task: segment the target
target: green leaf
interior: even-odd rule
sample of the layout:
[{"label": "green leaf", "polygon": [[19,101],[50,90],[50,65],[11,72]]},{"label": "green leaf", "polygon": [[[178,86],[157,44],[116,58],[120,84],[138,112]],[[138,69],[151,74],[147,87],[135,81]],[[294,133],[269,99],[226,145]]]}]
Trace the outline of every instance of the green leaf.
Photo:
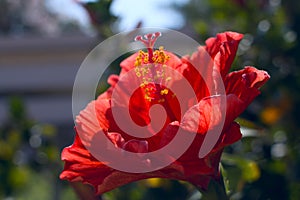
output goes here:
[{"label": "green leaf", "polygon": [[241,170],[242,178],[246,181],[250,183],[259,179],[261,174],[260,171],[260,169],[258,165],[255,161],[238,156],[229,154],[223,153],[222,157],[222,161],[230,165],[235,165]]}]

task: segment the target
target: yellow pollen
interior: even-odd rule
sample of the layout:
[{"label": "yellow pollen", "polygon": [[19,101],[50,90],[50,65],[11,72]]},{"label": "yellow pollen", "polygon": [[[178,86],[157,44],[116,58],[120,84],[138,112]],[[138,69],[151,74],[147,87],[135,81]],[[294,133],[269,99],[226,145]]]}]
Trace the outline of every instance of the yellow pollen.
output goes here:
[{"label": "yellow pollen", "polygon": [[148,53],[146,53],[141,50],[138,52],[138,54],[135,60],[134,66],[137,67],[142,66],[140,65],[144,64],[148,63]]},{"label": "yellow pollen", "polygon": [[168,93],[168,89],[164,89],[160,91],[160,94],[163,95],[167,95]]},{"label": "yellow pollen", "polygon": [[147,101],[151,102],[152,99],[150,99],[152,98],[147,95],[144,96],[144,97]]},{"label": "yellow pollen", "polygon": [[153,58],[152,59],[154,63],[161,64],[165,64],[170,58],[170,56],[166,54],[163,47],[160,47],[159,50],[155,50],[153,54]]},{"label": "yellow pollen", "polygon": [[[161,96],[169,94],[169,89],[158,89],[160,88],[154,85],[159,84],[163,84],[172,78],[167,76],[167,66],[166,64],[171,57],[165,51],[163,46],[160,46],[159,49],[154,50],[153,47],[156,40],[161,34],[159,33],[155,33],[151,34],[148,34],[144,36],[137,36],[134,41],[139,41],[145,44],[145,45],[149,52],[145,52],[141,50],[137,53],[134,64],[136,76],[141,79],[140,87],[144,92],[144,99],[150,102],[157,98],[157,94],[160,94]],[[162,97],[157,99],[159,103],[160,102],[164,102],[166,98]]]},{"label": "yellow pollen", "polygon": [[140,72],[136,72],[136,76],[139,77],[141,77],[141,73]]}]

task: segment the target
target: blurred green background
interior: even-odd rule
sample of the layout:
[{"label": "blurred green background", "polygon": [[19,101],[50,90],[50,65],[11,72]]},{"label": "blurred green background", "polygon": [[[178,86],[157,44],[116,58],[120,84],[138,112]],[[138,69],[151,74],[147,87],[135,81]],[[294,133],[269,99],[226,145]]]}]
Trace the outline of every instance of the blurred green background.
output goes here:
[{"label": "blurred green background", "polygon": [[[65,16],[61,17],[46,6],[44,1],[18,1],[0,0],[0,135],[0,199],[13,200],[38,199],[78,199],[67,182],[60,181],[58,178],[63,166],[59,156],[62,148],[72,143],[73,135],[73,125],[71,109],[71,101],[72,83],[82,60],[89,50],[108,37],[123,30],[120,25],[121,16],[111,11],[113,1],[103,0],[78,4],[86,13],[89,24],[83,25]],[[187,0],[180,3],[171,2],[160,5],[160,12],[171,9],[182,17],[182,23],[176,25],[176,29],[192,37],[201,43],[207,38],[213,36],[217,33],[229,30],[246,34],[240,44],[237,56],[232,69],[240,69],[244,66],[251,65],[269,72],[271,78],[262,89],[262,93],[237,120],[242,125],[243,139],[225,150],[222,160],[222,168],[228,193],[232,199],[259,200],[272,199],[277,200],[298,200],[300,196],[300,130],[299,126],[300,110],[297,106],[300,101],[300,47],[298,42],[300,33],[300,2],[292,0]],[[103,199],[111,200],[116,199],[132,200],[147,199],[200,199],[201,195],[192,185],[182,182],[159,179],[149,179],[126,185],[103,195]],[[45,40],[54,41],[58,44],[68,40],[63,56],[57,60],[53,60],[58,56],[49,48],[50,55],[46,49],[38,44],[46,46]],[[29,70],[32,65],[38,66],[37,72],[30,77],[26,76],[26,66]],[[130,28],[148,25],[137,19],[137,24],[130,24]],[[99,90],[103,91],[107,86],[104,79],[100,81]],[[112,65],[107,74],[118,72],[117,65]],[[23,46],[29,45],[34,53],[30,55]],[[48,68],[56,71],[63,80],[51,79],[58,76]],[[46,76],[33,82],[29,81],[42,75]],[[50,66],[51,61],[61,67],[57,68]],[[140,9],[143,5],[136,2],[136,9]],[[63,109],[53,110],[58,105]],[[35,62],[28,59],[31,55]],[[33,107],[39,103],[41,107]],[[42,52],[34,50],[41,48]],[[31,8],[37,12],[30,12]],[[75,39],[68,41],[75,35]],[[78,44],[74,50],[74,43]],[[49,82],[42,82],[50,78]],[[144,18],[154,17],[150,15]],[[168,16],[172,21],[172,15]]]}]

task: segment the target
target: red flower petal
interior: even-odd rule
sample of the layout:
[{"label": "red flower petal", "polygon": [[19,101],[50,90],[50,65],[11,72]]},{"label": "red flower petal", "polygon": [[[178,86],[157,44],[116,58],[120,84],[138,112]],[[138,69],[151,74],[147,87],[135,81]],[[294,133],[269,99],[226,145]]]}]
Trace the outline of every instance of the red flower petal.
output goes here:
[{"label": "red flower petal", "polygon": [[108,134],[107,132],[107,136],[112,142],[115,146],[116,147],[121,147],[125,144],[125,140],[124,139],[121,135],[121,134],[113,132],[109,132]]},{"label": "red flower petal", "polygon": [[[64,149],[62,153],[62,159],[65,163],[64,171],[60,174],[60,178],[74,182],[79,181],[93,185],[98,195],[122,185],[142,179],[154,177],[168,178],[188,181],[200,188],[206,188],[210,180],[219,178],[219,162],[224,147],[240,139],[241,135],[239,125],[233,121],[252,101],[259,93],[259,88],[270,78],[267,73],[251,67],[226,75],[233,61],[239,42],[242,38],[241,34],[230,32],[225,32],[207,40],[205,48],[200,48],[191,56],[180,59],[172,53],[164,52],[171,57],[165,64],[183,75],[189,81],[198,98],[193,100],[191,92],[181,91],[188,105],[177,105],[183,102],[173,101],[172,90],[164,96],[165,103],[154,101],[149,102],[145,101],[143,90],[133,93],[129,90],[134,81],[138,81],[136,77],[126,77],[125,73],[133,69],[137,54],[132,55],[121,63],[122,70],[120,76],[112,75],[108,81],[111,87],[96,100],[91,102],[76,118],[76,127],[77,133],[73,145]],[[136,152],[147,165],[156,159],[164,159],[171,160],[172,164],[156,171],[145,173],[129,173],[119,171],[106,166],[110,163],[97,160],[86,148],[99,145],[93,139],[98,138],[104,134],[113,144],[112,148],[121,148],[126,151]],[[122,121],[131,129],[132,121],[139,125],[146,125],[150,123],[149,112],[150,107],[159,102],[166,110],[167,118],[163,128],[156,135],[149,138],[139,139],[125,133],[119,126],[113,116],[113,109],[117,109],[118,115],[122,117]],[[183,143],[192,134],[196,134],[192,143],[186,151],[176,160],[169,155],[162,158],[146,158],[147,153],[164,147],[176,136],[178,129],[188,136],[179,142]],[[207,136],[207,132],[218,127],[224,119],[224,124],[211,151],[204,158],[198,156]],[[215,72],[220,72],[225,84],[226,96],[212,96],[208,92],[208,87],[214,86]],[[170,84],[177,88],[183,87],[183,79],[170,73],[171,79]],[[183,106],[185,113],[181,121],[181,115],[179,106]],[[118,98],[112,97],[114,90],[118,90]],[[226,98],[226,104],[222,104],[222,97]],[[124,99],[130,101],[129,105],[124,104]],[[125,115],[129,108],[130,116]]]},{"label": "red flower petal", "polygon": [[228,72],[235,57],[236,53],[239,43],[243,37],[243,35],[235,32],[224,32],[216,35],[218,36],[214,38],[210,38],[206,40],[206,49],[211,56],[214,60],[216,65],[218,66],[220,74],[224,79]]},{"label": "red flower petal", "polygon": [[[195,139],[189,149],[179,158],[177,162],[184,167],[185,176],[191,178],[194,176],[201,175],[218,176],[218,171],[220,159],[221,154],[224,147],[229,145],[239,140],[242,136],[240,132],[239,125],[235,123],[230,124],[227,130],[223,131],[219,139],[216,143],[210,154],[203,158],[199,158],[198,155],[200,148],[202,145],[205,136],[203,135],[197,134]],[[204,184],[202,188],[206,188]],[[197,183],[200,184],[202,183]]]},{"label": "red flower petal", "polygon": [[197,51],[190,56],[186,56],[181,60],[185,65],[182,66],[182,72],[185,77],[189,81],[195,92],[197,96],[198,101],[205,97],[212,95],[213,94],[209,94],[208,86],[211,87],[214,83],[215,76],[214,73],[220,73],[221,77],[224,79],[230,68],[236,54],[237,49],[239,43],[243,36],[243,35],[238,33],[232,32],[225,32],[216,35],[218,36],[214,38],[209,38],[206,42],[206,46],[202,47],[199,47]]},{"label": "red flower petal", "polygon": [[[60,178],[66,180],[73,181],[71,182],[77,181],[81,181],[84,183],[88,183],[96,187],[101,184],[104,178],[112,172],[112,169],[108,167],[94,158],[85,148],[82,143],[77,133],[73,145],[69,147],[64,149],[62,153],[62,159],[65,163],[64,171],[61,173]],[[101,174],[101,176],[96,176],[96,174]]]},{"label": "red flower petal", "polygon": [[253,100],[256,96],[260,94],[260,91],[258,90],[270,77],[267,72],[251,67],[247,66],[243,70],[232,72],[227,75],[225,80],[226,92],[227,93],[235,94],[238,98],[244,102],[244,106],[243,109],[245,109]]},{"label": "red flower petal", "polygon": [[129,141],[124,144],[123,149],[129,151],[139,153],[144,153],[148,152],[148,142],[145,140],[139,140],[133,139]]},{"label": "red flower petal", "polygon": [[238,99],[235,95],[226,95],[226,105],[224,101],[225,99],[222,100],[222,96],[216,96],[208,97],[203,99],[197,104],[189,109],[185,114],[181,123],[181,127],[187,131],[196,133],[205,134],[209,130],[221,124],[223,118],[223,126],[224,126],[223,130],[226,130],[230,123],[242,112],[244,107],[242,101]]},{"label": "red flower petal", "polygon": [[210,96],[208,90],[207,85],[213,84],[212,83],[212,79],[213,63],[210,56],[207,52],[204,47],[199,47],[197,52],[193,53],[191,57],[187,56],[186,55],[183,59],[182,57],[182,61],[185,65],[182,66],[183,69],[182,69],[184,77],[188,80],[190,84],[193,88],[197,97],[197,101],[199,101],[203,98],[209,96]]},{"label": "red flower petal", "polygon": [[240,126],[236,122],[232,122],[229,128],[229,129],[224,132],[223,137],[220,138],[220,145],[218,145],[217,149],[220,149],[226,146],[228,146],[236,142],[241,139],[242,135],[240,131]]}]

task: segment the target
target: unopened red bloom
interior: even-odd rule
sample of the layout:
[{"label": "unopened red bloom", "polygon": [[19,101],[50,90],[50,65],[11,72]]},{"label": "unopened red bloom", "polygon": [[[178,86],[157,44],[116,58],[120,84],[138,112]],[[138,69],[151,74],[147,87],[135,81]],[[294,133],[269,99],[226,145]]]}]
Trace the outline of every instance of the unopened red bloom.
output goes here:
[{"label": "unopened red bloom", "polygon": [[[106,192],[124,184],[146,178],[157,177],[188,181],[200,188],[206,189],[211,179],[219,179],[219,163],[223,148],[241,139],[240,126],[233,120],[241,114],[259,93],[259,88],[269,79],[269,75],[265,72],[249,66],[239,71],[228,73],[235,56],[239,43],[244,35],[232,32],[225,32],[207,40],[205,48],[200,48],[190,56],[179,58],[174,54],[163,49],[153,50],[153,42],[160,34],[147,35],[145,40],[140,36],[136,39],[146,43],[147,52],[140,51],[125,59],[121,64],[122,69],[119,76],[113,75],[108,80],[111,87],[88,105],[76,118],[76,137],[73,145],[64,149],[62,153],[62,160],[66,162],[64,169],[60,176],[61,179],[72,181],[80,181],[94,186],[96,195]],[[107,162],[97,160],[86,147],[92,145],[89,138],[97,138],[101,133],[110,140],[114,147],[138,154],[149,165],[155,161],[144,158],[145,153],[153,152],[167,145],[176,135],[179,130],[188,137],[194,134],[194,138],[190,146],[178,159],[174,159],[170,164],[160,169],[143,173],[136,173],[126,172],[112,168]],[[133,123],[144,127],[150,124],[159,124],[160,117],[149,116],[149,110],[155,105],[161,105],[166,111],[166,119],[161,129],[149,126],[147,130],[152,137],[140,138],[136,135],[128,134],[117,122],[113,112],[114,108],[122,118],[122,122],[128,125],[126,129],[134,131],[131,127]],[[224,117],[221,132],[215,144],[208,154],[203,157],[199,157],[199,151],[208,131],[217,127],[222,116]],[[214,73],[219,73],[226,93],[220,95],[212,94],[209,88],[215,86]],[[175,92],[165,86],[183,87],[183,79],[187,80],[195,93],[195,97],[184,91]],[[226,98],[226,109],[223,115],[215,104],[220,105],[221,97]],[[140,80],[140,86],[132,93],[128,92],[130,86],[135,80]],[[118,99],[113,102],[113,90],[118,90]],[[181,76],[167,72],[167,67],[177,71]],[[127,74],[134,69],[134,77],[132,81]],[[212,64],[204,58],[207,52],[211,58]],[[128,106],[122,102],[122,98],[130,100]],[[177,100],[178,95],[185,96],[184,100]],[[206,80],[203,76],[212,77]],[[125,114],[129,112],[130,118]],[[204,73],[199,75],[199,70]]]}]

